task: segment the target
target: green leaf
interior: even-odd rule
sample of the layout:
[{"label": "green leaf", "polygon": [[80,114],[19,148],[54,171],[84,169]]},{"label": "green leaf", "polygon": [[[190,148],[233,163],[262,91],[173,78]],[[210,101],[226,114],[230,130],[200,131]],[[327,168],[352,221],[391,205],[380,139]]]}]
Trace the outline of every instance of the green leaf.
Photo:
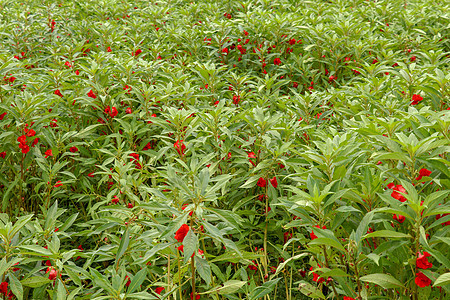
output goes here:
[{"label": "green leaf", "polygon": [[196,235],[191,228],[186,235],[183,241],[184,259],[185,262],[197,251],[198,247],[198,239]]},{"label": "green leaf", "polygon": [[410,238],[412,237],[408,234],[405,234],[403,233],[390,230],[377,230],[377,231],[367,234],[362,237],[362,240],[369,238],[377,237],[392,238]]},{"label": "green leaf", "polygon": [[37,245],[26,245],[24,246],[20,246],[19,248],[31,251],[32,252],[21,252],[21,253],[30,255],[47,256],[52,256],[52,252],[45,248]]},{"label": "green leaf", "polygon": [[203,258],[196,255],[195,254],[194,260],[195,258],[196,268],[196,269],[199,274],[204,281],[205,279],[206,284],[209,286],[211,282],[211,269],[207,261]]},{"label": "green leaf", "polygon": [[200,294],[218,293],[222,295],[227,294],[232,294],[238,291],[243,285],[247,283],[247,281],[231,280],[228,281],[223,283],[223,285],[214,288],[206,292]]},{"label": "green leaf", "polygon": [[433,286],[443,286],[449,284],[450,284],[450,271],[439,276],[434,283]]},{"label": "green leaf", "polygon": [[10,272],[8,276],[9,276],[10,286],[11,290],[18,300],[23,300],[23,288],[21,282],[15,277],[13,273]]},{"label": "green leaf", "polygon": [[316,287],[312,285],[309,283],[303,281],[299,283],[299,288],[300,292],[309,297],[313,299],[317,299],[318,298],[322,299],[326,299],[322,292]]},{"label": "green leaf", "polygon": [[281,276],[280,278],[274,279],[267,282],[263,283],[263,285],[256,287],[250,294],[250,298],[251,300],[255,300],[265,296],[266,295],[272,292],[277,284],[281,279]]},{"label": "green leaf", "polygon": [[343,246],[337,241],[333,239],[327,238],[317,238],[313,240],[307,245],[324,245],[337,248],[339,250],[343,252],[345,252],[345,250]]},{"label": "green leaf", "polygon": [[405,288],[403,284],[392,276],[387,274],[377,273],[373,274],[370,274],[359,278],[361,281],[373,283],[378,285],[385,289],[396,288],[400,287]]},{"label": "green leaf", "polygon": [[274,275],[272,275],[272,278],[278,274],[285,266],[287,264],[291,261],[297,260],[298,259],[302,257],[308,256],[310,254],[306,253],[302,253],[295,256],[291,257],[283,262],[284,263],[279,264],[276,271]]},{"label": "green leaf", "polygon": [[144,268],[138,272],[133,278],[130,283],[127,290],[127,294],[132,293],[138,288],[140,287],[146,278],[147,274],[147,268]]},{"label": "green leaf", "polygon": [[116,256],[116,265],[118,265],[119,261],[122,256],[126,251],[128,247],[129,243],[129,229],[127,228],[123,235],[121,239],[121,242],[118,248]]},{"label": "green leaf", "polygon": [[21,281],[22,285],[25,286],[33,288],[36,288],[52,282],[53,281],[45,277],[39,276],[34,276],[25,279]]}]

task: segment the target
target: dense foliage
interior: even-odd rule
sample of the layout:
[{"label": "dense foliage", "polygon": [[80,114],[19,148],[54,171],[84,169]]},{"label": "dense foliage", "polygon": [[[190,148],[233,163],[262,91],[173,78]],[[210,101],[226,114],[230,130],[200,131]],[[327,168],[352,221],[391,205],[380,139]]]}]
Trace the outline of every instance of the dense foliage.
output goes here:
[{"label": "dense foliage", "polygon": [[448,299],[450,288],[449,232],[450,218],[450,77],[449,2],[436,0],[328,1],[251,0],[241,1],[120,1],[114,0],[68,1],[7,1],[0,2],[0,129],[0,299],[13,299]]}]

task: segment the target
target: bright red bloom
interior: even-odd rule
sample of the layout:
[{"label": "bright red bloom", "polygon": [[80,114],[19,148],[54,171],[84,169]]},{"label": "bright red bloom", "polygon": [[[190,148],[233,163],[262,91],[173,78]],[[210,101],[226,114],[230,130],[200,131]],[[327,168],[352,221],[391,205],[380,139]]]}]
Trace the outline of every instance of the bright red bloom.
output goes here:
[{"label": "bright red bloom", "polygon": [[111,47],[108,47],[107,50],[107,52],[112,52],[112,51]]},{"label": "bright red bloom", "polygon": [[[318,278],[320,277],[317,273],[313,272],[313,281],[320,283],[325,281],[325,279],[323,278]],[[314,270],[313,269],[312,265],[310,268],[310,271]],[[320,269],[320,267],[322,266],[318,265]]]},{"label": "bright red bloom", "polygon": [[6,152],[4,151],[2,152],[0,152],[0,158],[5,158],[6,156]]},{"label": "bright red bloom", "polygon": [[110,201],[114,204],[118,204],[119,203],[119,199],[116,195],[112,197],[114,198]]},{"label": "bright red bloom", "polygon": [[128,203],[127,206],[127,208],[131,208],[129,209],[133,208],[133,204],[132,203]]},{"label": "bright red bloom", "polygon": [[93,91],[92,90],[92,89],[88,92],[87,96],[92,97],[90,98],[96,99],[97,97]]},{"label": "bright red bloom", "polygon": [[55,187],[59,187],[63,185],[61,182],[62,181],[57,181],[55,185],[53,186]]},{"label": "bright red bloom", "polygon": [[7,80],[11,83],[15,83],[13,82],[17,79],[16,78],[12,76],[13,77],[11,77]]},{"label": "bright red bloom", "polygon": [[117,107],[112,107],[110,112],[109,114],[113,119],[116,115],[117,117],[118,112],[116,108]]},{"label": "bright red bloom", "polygon": [[161,293],[165,288],[163,287],[157,287],[155,290],[156,293],[160,295]]},{"label": "bright red bloom", "polygon": [[387,187],[387,188],[392,189],[395,187],[395,183],[392,182],[388,184]]},{"label": "bright red bloom", "polygon": [[8,112],[5,112],[1,114],[0,117],[0,121],[3,120],[7,113]]},{"label": "bright red bloom", "polygon": [[266,187],[267,183],[267,179],[266,181],[264,178],[260,177],[257,183],[257,187],[258,186],[263,188]]},{"label": "bright red bloom", "polygon": [[125,285],[127,286],[125,287],[129,287],[130,283],[131,285],[131,281],[128,275],[127,277],[126,275],[125,279],[128,279]]},{"label": "bright red bloom", "polygon": [[131,114],[132,113],[132,109],[129,107],[128,107],[125,112],[128,114]]},{"label": "bright red bloom", "polygon": [[425,275],[420,271],[416,273],[415,282],[419,287],[425,287],[430,285],[431,284],[431,280]]},{"label": "bright red bloom", "polygon": [[277,188],[278,184],[277,182],[277,178],[275,176],[271,179],[269,179],[270,182],[274,188]]},{"label": "bright red bloom", "polygon": [[397,185],[392,189],[394,190],[391,195],[394,198],[402,202],[405,202],[407,199],[401,194],[400,193],[406,194],[406,191],[402,185]]},{"label": "bright red bloom", "polygon": [[58,89],[53,93],[58,96],[63,97],[63,96],[59,89]]},{"label": "bright red bloom", "polygon": [[0,285],[0,293],[5,295],[5,297],[8,292],[8,283],[5,281],[4,283],[3,281]]},{"label": "bright red bloom", "polygon": [[73,146],[71,147],[70,147],[69,151],[73,153],[80,151],[79,150],[77,147]]},{"label": "bright red bloom", "polygon": [[[318,238],[313,231],[312,229],[312,233],[311,231],[310,236],[311,240],[313,240],[317,238]],[[315,225],[314,227],[319,228],[321,228],[319,225]],[[327,229],[326,228],[325,224],[322,228],[323,229]]]},{"label": "bright red bloom", "polygon": [[403,223],[405,220],[405,216],[401,215],[398,215],[398,217],[395,213],[393,216],[393,219],[398,221],[399,223]]},{"label": "bright red bloom", "polygon": [[22,144],[25,144],[26,142],[26,136],[24,135],[20,136],[17,138],[17,140],[18,142]]},{"label": "bright red bloom", "polygon": [[411,105],[416,105],[421,101],[423,100],[423,96],[422,98],[419,94],[413,94],[412,98],[412,102]]},{"label": "bright red bloom", "polygon": [[[193,293],[192,291],[190,295],[191,300],[194,300]],[[200,295],[196,294],[195,298],[196,300],[200,299]]]},{"label": "bright red bloom", "polygon": [[79,75],[80,71],[79,73],[79,70],[76,70],[75,73],[77,75]]},{"label": "bright red bloom", "polygon": [[57,276],[57,272],[54,268],[50,267],[48,267],[46,273],[49,273],[49,277],[47,277],[51,280],[55,280]]},{"label": "bright red bloom", "polygon": [[279,58],[275,58],[273,63],[276,65],[280,65],[281,63],[281,59]]},{"label": "bright red bloom", "polygon": [[240,101],[240,96],[238,95],[234,95],[233,98],[233,102],[235,105],[239,105],[238,104]]},{"label": "bright red bloom", "polygon": [[19,147],[20,148],[22,149],[22,153],[25,154],[29,152],[30,151],[30,147],[26,144],[20,144]]},{"label": "bright red bloom", "polygon": [[256,158],[255,153],[254,152],[250,152],[249,154],[248,152],[248,158]]},{"label": "bright red bloom", "polygon": [[419,175],[416,179],[417,180],[421,180],[423,176],[424,177],[427,177],[433,172],[427,169],[423,168],[421,170],[420,168]]},{"label": "bright red bloom", "polygon": [[356,300],[353,298],[348,296],[344,296],[343,299],[344,300]]},{"label": "bright red bloom", "polygon": [[141,51],[143,50],[139,49],[137,50],[135,51],[137,52],[134,52],[133,56],[137,56],[143,52]]},{"label": "bright red bloom", "polygon": [[188,225],[186,224],[184,224],[176,231],[175,238],[178,242],[183,242],[183,241],[189,230],[190,230]]},{"label": "bright red bloom", "polygon": [[32,129],[28,130],[28,131],[26,135],[29,137],[31,137],[35,136],[36,132]]},{"label": "bright red bloom", "polygon": [[416,260],[416,264],[417,268],[422,269],[427,269],[432,267],[433,266],[432,263],[429,262],[427,257],[428,257],[432,256],[427,252],[426,251],[422,254],[419,252]]},{"label": "bright red bloom", "polygon": [[39,142],[39,138],[36,138],[33,140],[32,147],[37,146],[35,145]]},{"label": "bright red bloom", "polygon": [[47,158],[50,156],[53,156],[52,151],[52,149],[48,149],[44,154],[46,159]]},{"label": "bright red bloom", "polygon": [[185,152],[186,147],[183,142],[183,140],[177,140],[174,144],[174,146],[178,153],[183,156],[184,154],[184,150]]}]

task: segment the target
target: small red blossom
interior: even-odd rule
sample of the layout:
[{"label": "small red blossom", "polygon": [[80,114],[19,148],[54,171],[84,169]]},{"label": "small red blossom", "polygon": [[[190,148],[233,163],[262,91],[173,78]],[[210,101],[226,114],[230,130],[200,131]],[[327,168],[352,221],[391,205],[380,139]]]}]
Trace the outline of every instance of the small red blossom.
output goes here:
[{"label": "small red blossom", "polygon": [[406,219],[405,216],[401,215],[398,215],[398,217],[395,213],[393,216],[393,219],[398,221],[399,223],[403,223],[405,220]]},{"label": "small red blossom", "polygon": [[157,287],[155,290],[156,293],[160,295],[161,293],[165,288],[163,287]]},{"label": "small red blossom", "polygon": [[54,186],[55,187],[59,187],[63,185],[59,179],[59,182],[58,180]]},{"label": "small red blossom", "polygon": [[87,96],[92,98],[94,99],[98,98],[97,97],[93,91],[92,92],[92,88],[88,93]]},{"label": "small red blossom", "polygon": [[114,198],[110,201],[114,204],[118,204],[119,203],[119,199],[116,195],[112,197]]},{"label": "small red blossom", "polygon": [[58,96],[63,97],[63,96],[59,89],[58,89],[56,90],[55,90],[54,94]]},{"label": "small red blossom", "polygon": [[180,155],[184,156],[184,152],[186,148],[186,147],[183,142],[183,140],[177,140],[174,144],[174,146],[177,151]]},{"label": "small red blossom", "polygon": [[141,51],[143,50],[140,49],[136,50],[133,54],[133,56],[137,56],[143,52]]},{"label": "small red blossom", "polygon": [[423,100],[423,96],[422,98],[419,94],[413,94],[412,99],[411,105],[417,105],[419,102]]},{"label": "small red blossom", "polygon": [[2,121],[7,114],[7,112],[5,112],[1,114],[0,117],[0,121]]},{"label": "small red blossom", "polygon": [[262,177],[260,177],[257,183],[257,187],[258,186],[263,188],[267,186],[267,180]]},{"label": "small red blossom", "polygon": [[47,158],[50,156],[53,156],[52,149],[48,149],[44,154],[46,159]]},{"label": "small red blossom", "polygon": [[269,180],[271,184],[274,188],[277,188],[278,184],[276,176],[275,176],[271,179],[269,179]]},{"label": "small red blossom", "polygon": [[281,65],[281,59],[279,58],[275,58],[273,63],[276,65]]},{"label": "small red blossom", "polygon": [[430,285],[431,284],[431,280],[425,275],[420,271],[416,273],[415,282],[417,286],[421,287],[425,287]]},{"label": "small red blossom", "polygon": [[48,267],[46,273],[49,273],[49,277],[47,277],[51,280],[55,280],[57,276],[57,271],[52,267]]},{"label": "small red blossom", "polygon": [[417,268],[422,269],[427,269],[432,267],[433,266],[432,263],[429,262],[427,257],[428,257],[432,256],[427,252],[425,251],[422,255],[419,251],[418,256],[416,259],[416,264]]},{"label": "small red blossom", "polygon": [[433,172],[425,168],[422,168],[421,170],[420,168],[419,175],[416,179],[417,181],[418,179],[418,181],[422,179],[422,177],[427,177]]},{"label": "small red blossom", "polygon": [[112,52],[112,51],[111,47],[108,47],[107,50],[107,52]]},{"label": "small red blossom", "polygon": [[73,153],[75,153],[79,151],[79,149],[77,147],[73,146],[71,147],[70,147],[69,151]]},{"label": "small red blossom", "polygon": [[397,185],[393,188],[393,192],[391,194],[392,197],[402,202],[405,202],[407,199],[401,194],[400,193],[406,194],[406,191],[402,185]]},{"label": "small red blossom", "polygon": [[176,231],[175,238],[178,242],[183,242],[184,239],[190,229],[188,225],[186,224],[184,224]]}]

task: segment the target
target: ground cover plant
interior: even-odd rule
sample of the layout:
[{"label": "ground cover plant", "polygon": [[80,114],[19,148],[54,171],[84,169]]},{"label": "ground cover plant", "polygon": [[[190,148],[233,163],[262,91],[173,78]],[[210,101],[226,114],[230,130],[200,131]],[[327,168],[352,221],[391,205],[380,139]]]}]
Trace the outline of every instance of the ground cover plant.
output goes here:
[{"label": "ground cover plant", "polygon": [[285,0],[233,1],[115,1],[27,1],[1,1],[0,6],[0,277],[0,299],[448,299],[450,284],[449,236],[450,150],[450,4],[445,1],[418,0],[352,1],[291,1]]}]

